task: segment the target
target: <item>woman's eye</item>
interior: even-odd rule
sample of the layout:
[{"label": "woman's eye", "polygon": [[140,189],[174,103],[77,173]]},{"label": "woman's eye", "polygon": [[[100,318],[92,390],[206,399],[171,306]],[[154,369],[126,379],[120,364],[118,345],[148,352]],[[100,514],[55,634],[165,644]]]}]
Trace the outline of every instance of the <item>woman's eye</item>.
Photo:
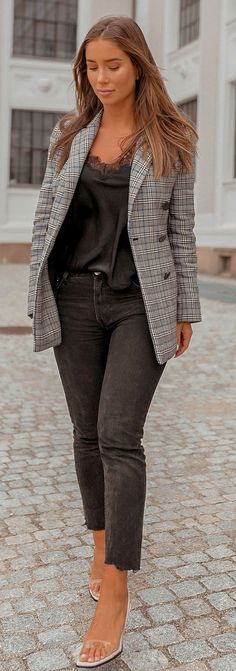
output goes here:
[{"label": "woman's eye", "polygon": [[[119,66],[114,66],[116,67],[111,67],[108,69],[113,70],[118,70],[119,68]],[[89,67],[88,69],[91,71],[95,71],[98,69],[95,67]]]}]

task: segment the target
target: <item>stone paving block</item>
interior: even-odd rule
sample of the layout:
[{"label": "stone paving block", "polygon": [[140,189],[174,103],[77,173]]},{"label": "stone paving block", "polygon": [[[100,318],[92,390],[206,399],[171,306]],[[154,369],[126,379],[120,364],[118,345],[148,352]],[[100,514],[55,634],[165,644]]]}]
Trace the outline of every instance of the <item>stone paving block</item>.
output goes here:
[{"label": "stone paving block", "polygon": [[2,619],[2,624],[3,632],[8,633],[22,631],[26,629],[32,630],[39,629],[40,625],[38,621],[34,616],[28,615],[20,615]]},{"label": "stone paving block", "polygon": [[0,614],[0,618],[3,618],[14,615],[14,611],[12,606],[10,602],[8,601],[7,601],[3,603],[2,601],[1,605]]},{"label": "stone paving block", "polygon": [[199,640],[188,641],[170,646],[169,645],[168,650],[174,659],[175,659],[181,663],[191,662],[205,658],[209,658],[214,654],[212,650],[205,640],[201,639],[197,639]]},{"label": "stone paving block", "polygon": [[[10,671],[25,671],[26,669],[25,663],[18,658],[13,658],[12,654],[11,656]],[[1,671],[9,671],[9,658],[7,662],[6,660],[5,663],[1,660]]]},{"label": "stone paving block", "polygon": [[37,610],[46,606],[48,606],[47,605],[46,601],[41,598],[40,599],[36,597],[27,597],[19,599],[15,602],[15,608],[18,613],[25,613]]},{"label": "stone paving block", "polygon": [[175,556],[167,555],[169,556],[160,557],[154,560],[155,565],[159,568],[166,567],[172,568],[178,566],[182,565],[183,562],[182,561],[179,556]]},{"label": "stone paving block", "polygon": [[62,569],[65,574],[69,574],[72,575],[75,573],[82,572],[87,570],[88,564],[87,560],[84,559],[84,560],[80,558],[78,561],[77,559],[70,561],[64,562],[61,566]]},{"label": "stone paving block", "polygon": [[218,636],[211,636],[209,639],[212,645],[222,652],[228,652],[226,651],[236,650],[236,631],[217,635]]},{"label": "stone paving block", "polygon": [[229,654],[218,658],[214,660],[209,660],[209,665],[211,670],[214,671],[235,671],[236,667],[236,655],[234,654]]},{"label": "stone paving block", "polygon": [[127,631],[130,629],[135,629],[141,627],[150,626],[150,622],[142,613],[140,609],[132,609],[129,614],[129,618],[127,619],[126,630]]},{"label": "stone paving block", "polygon": [[179,605],[181,609],[190,615],[195,616],[197,616],[207,614],[212,612],[212,610],[207,602],[205,601],[200,597],[201,598],[190,598],[179,602]]},{"label": "stone paving block", "polygon": [[6,588],[1,590],[1,597],[2,601],[10,599],[16,599],[22,597],[26,594],[26,591],[24,587],[22,588],[18,588],[12,587],[14,588]]},{"label": "stone paving block", "polygon": [[40,594],[58,591],[61,589],[61,585],[57,579],[53,579],[49,580],[44,580],[36,582],[33,583],[31,587],[32,592],[36,594]]},{"label": "stone paving block", "polygon": [[184,566],[183,566],[175,568],[175,573],[181,577],[188,577],[201,576],[208,575],[207,570],[205,567],[200,564],[196,563],[191,563]]},{"label": "stone paving block", "polygon": [[90,558],[91,556],[91,548],[87,546],[78,546],[68,550],[68,557],[79,557]]},{"label": "stone paving block", "polygon": [[216,592],[211,595],[208,595],[207,598],[214,608],[220,611],[226,610],[234,607],[235,606],[235,602],[227,593],[223,592]]},{"label": "stone paving block", "polygon": [[148,642],[144,636],[142,632],[138,632],[134,631],[131,632],[125,631],[125,634],[123,644],[123,648],[125,652],[129,652],[130,651],[134,652],[141,651],[144,649],[150,650],[150,647]]},{"label": "stone paving block", "polygon": [[64,652],[59,649],[55,648],[52,650],[44,650],[36,652],[28,656],[26,660],[27,662],[27,668],[31,671],[60,671],[71,667],[69,659],[66,656]]},{"label": "stone paving block", "polygon": [[151,644],[155,647],[159,645],[162,646],[166,646],[172,643],[177,642],[183,641],[184,637],[182,635],[174,625],[170,624],[165,624],[145,631],[145,635]]},{"label": "stone paving block", "polygon": [[51,607],[49,608],[40,609],[37,614],[39,620],[42,626],[46,628],[69,623],[74,620],[74,613],[70,609],[66,607],[62,607],[56,608]]},{"label": "stone paving block", "polygon": [[148,608],[147,613],[148,616],[151,617],[154,622],[162,623],[167,622],[174,620],[180,620],[183,616],[183,611],[180,610],[180,608],[172,603],[168,603],[163,605],[159,605],[151,608]]},{"label": "stone paving block", "polygon": [[221,574],[220,574],[212,576],[204,577],[201,578],[201,582],[206,586],[208,590],[213,591],[217,591],[227,589],[235,588],[235,583],[233,579],[228,575],[227,574],[223,575]]},{"label": "stone paving block", "polygon": [[71,641],[75,641],[78,639],[78,635],[76,631],[69,625],[65,625],[54,629],[47,630],[42,632],[37,635],[40,642],[44,644],[51,645],[59,644],[63,646],[65,644]]},{"label": "stone paving block", "polygon": [[225,623],[226,621],[229,625],[236,626],[236,609],[232,610],[227,613],[225,613],[224,617]]},{"label": "stone paving block", "polygon": [[223,545],[214,546],[216,547],[207,550],[208,555],[209,555],[213,558],[218,559],[216,558],[232,557],[233,553],[234,554],[233,550],[225,545],[221,544]]},{"label": "stone paving block", "polygon": [[57,551],[47,552],[42,553],[39,554],[41,560],[46,564],[53,564],[54,562],[57,564],[68,559],[68,557],[66,553],[61,551]]},{"label": "stone paving block", "polygon": [[223,560],[214,560],[206,562],[204,564],[208,571],[214,573],[226,573],[226,572],[235,570],[235,566],[234,562],[226,559],[225,560],[221,559]]},{"label": "stone paving block", "polygon": [[168,671],[208,671],[209,667],[206,666],[204,662],[194,662],[186,665],[185,664],[180,666],[174,666],[169,667],[168,665]]},{"label": "stone paving block", "polygon": [[197,552],[187,553],[181,554],[182,563],[197,563],[207,561],[210,559],[206,553],[199,551],[195,551]]},{"label": "stone paving block", "polygon": [[169,601],[173,601],[175,597],[174,596],[171,592],[164,587],[159,587],[161,588],[151,588],[143,589],[138,591],[138,594],[144,602],[148,605],[153,605],[159,603],[167,602]]},{"label": "stone paving block", "polygon": [[149,572],[148,570],[144,578],[147,584],[147,585],[154,586],[159,586],[165,583],[175,582],[176,580],[176,575],[174,575],[168,570],[161,570],[163,571],[155,570],[152,573],[153,569],[152,567]]},{"label": "stone paving block", "polygon": [[[128,671],[144,671],[144,669],[148,669],[148,671],[164,671],[168,666],[168,659],[163,653],[156,650],[148,650],[144,649],[143,651],[134,652],[130,651],[122,651],[122,658],[127,666]],[[119,670],[119,666],[117,670]]]},{"label": "stone paving block", "polygon": [[2,651],[8,654],[11,653],[25,653],[33,651],[37,646],[36,640],[32,636],[25,634],[21,634],[19,635],[3,636],[1,639],[1,647]]},{"label": "stone paving block", "polygon": [[234,571],[230,571],[229,575],[236,583],[236,570]]},{"label": "stone paving block", "polygon": [[220,632],[220,623],[211,617],[200,617],[190,618],[183,624],[181,628],[181,632],[186,640],[194,638],[203,638],[203,637],[207,638],[211,635],[216,634]]},{"label": "stone paving block", "polygon": [[170,589],[174,591],[177,597],[186,597],[204,593],[205,589],[201,586],[199,582],[194,580],[183,580],[182,582],[176,583],[178,582],[170,584]]},{"label": "stone paving block", "polygon": [[27,581],[31,580],[31,573],[29,569],[28,568],[24,568],[24,569],[12,571],[9,575],[9,579],[12,584],[17,584],[18,586]]},{"label": "stone paving block", "polygon": [[0,561],[8,559],[17,557],[17,552],[16,550],[9,547],[9,546],[7,547],[1,547],[0,550]]},{"label": "stone paving block", "polygon": [[61,568],[55,565],[48,565],[50,566],[41,567],[33,570],[32,573],[34,579],[35,577],[35,580],[43,580],[58,577],[62,575],[62,571]]},{"label": "stone paving block", "polygon": [[27,534],[28,533],[24,534],[17,534],[13,536],[6,537],[5,539],[5,543],[10,546],[26,543],[32,543],[34,539],[33,540],[33,535]]},{"label": "stone paving block", "polygon": [[74,590],[62,590],[59,592],[54,592],[48,593],[46,597],[48,602],[54,606],[61,606],[72,603],[76,602],[78,598],[78,592]]}]

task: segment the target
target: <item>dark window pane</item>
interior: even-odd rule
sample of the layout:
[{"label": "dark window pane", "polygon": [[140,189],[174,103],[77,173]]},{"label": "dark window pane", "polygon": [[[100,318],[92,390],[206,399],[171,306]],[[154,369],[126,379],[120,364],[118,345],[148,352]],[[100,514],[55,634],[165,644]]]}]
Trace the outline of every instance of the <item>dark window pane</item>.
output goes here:
[{"label": "dark window pane", "polygon": [[181,111],[183,111],[186,116],[194,125],[197,129],[197,98],[196,98],[180,103],[177,105],[180,107]]},{"label": "dark window pane", "polygon": [[48,112],[21,110],[12,110],[11,144],[10,171],[10,185],[16,185],[20,184],[29,185],[35,185],[39,186],[42,182],[44,175],[48,150],[50,134],[58,119],[62,116],[63,112]]},{"label": "dark window pane", "polygon": [[77,8],[78,4],[78,0],[15,0],[14,9],[13,54],[40,57],[68,60],[72,58],[76,50]]},{"label": "dark window pane", "polygon": [[199,22],[200,4],[200,0],[180,0],[180,10],[179,33],[179,46],[181,47],[191,42],[199,37]]}]

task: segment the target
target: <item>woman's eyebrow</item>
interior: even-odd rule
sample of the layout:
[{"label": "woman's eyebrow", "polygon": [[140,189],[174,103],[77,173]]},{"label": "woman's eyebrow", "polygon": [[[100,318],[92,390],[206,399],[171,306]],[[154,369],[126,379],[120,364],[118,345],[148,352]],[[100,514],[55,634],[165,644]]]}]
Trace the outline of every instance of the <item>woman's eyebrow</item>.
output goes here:
[{"label": "woman's eyebrow", "polygon": [[[121,61],[124,59],[121,59],[117,57],[118,58],[113,58],[107,59],[103,62],[117,61]],[[97,62],[92,59],[86,59],[87,62],[95,62],[93,63]]]}]

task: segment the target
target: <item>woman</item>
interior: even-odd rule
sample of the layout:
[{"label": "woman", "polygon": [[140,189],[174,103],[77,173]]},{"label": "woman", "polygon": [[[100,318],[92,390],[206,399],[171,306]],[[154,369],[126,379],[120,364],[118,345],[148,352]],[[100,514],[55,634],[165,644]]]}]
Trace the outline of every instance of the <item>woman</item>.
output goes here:
[{"label": "woman", "polygon": [[64,115],[52,133],[46,171],[35,215],[31,254],[28,314],[33,318],[34,352],[53,347],[73,427],[75,465],[83,503],[86,526],[93,532],[94,555],[90,570],[89,590],[98,605],[82,645],[76,654],[76,665],[84,667],[97,666],[120,654],[128,604],[127,574],[129,570],[139,571],[140,563],[146,480],[145,452],[141,442],[146,416],[154,393],[168,360],[181,355],[188,347],[192,334],[191,323],[202,321],[197,282],[197,266],[194,228],[194,196],[195,162],[197,132],[169,97],[159,71],[138,25],[129,17],[104,17],[90,29],[75,58],[73,67],[76,96],[76,113]]}]

